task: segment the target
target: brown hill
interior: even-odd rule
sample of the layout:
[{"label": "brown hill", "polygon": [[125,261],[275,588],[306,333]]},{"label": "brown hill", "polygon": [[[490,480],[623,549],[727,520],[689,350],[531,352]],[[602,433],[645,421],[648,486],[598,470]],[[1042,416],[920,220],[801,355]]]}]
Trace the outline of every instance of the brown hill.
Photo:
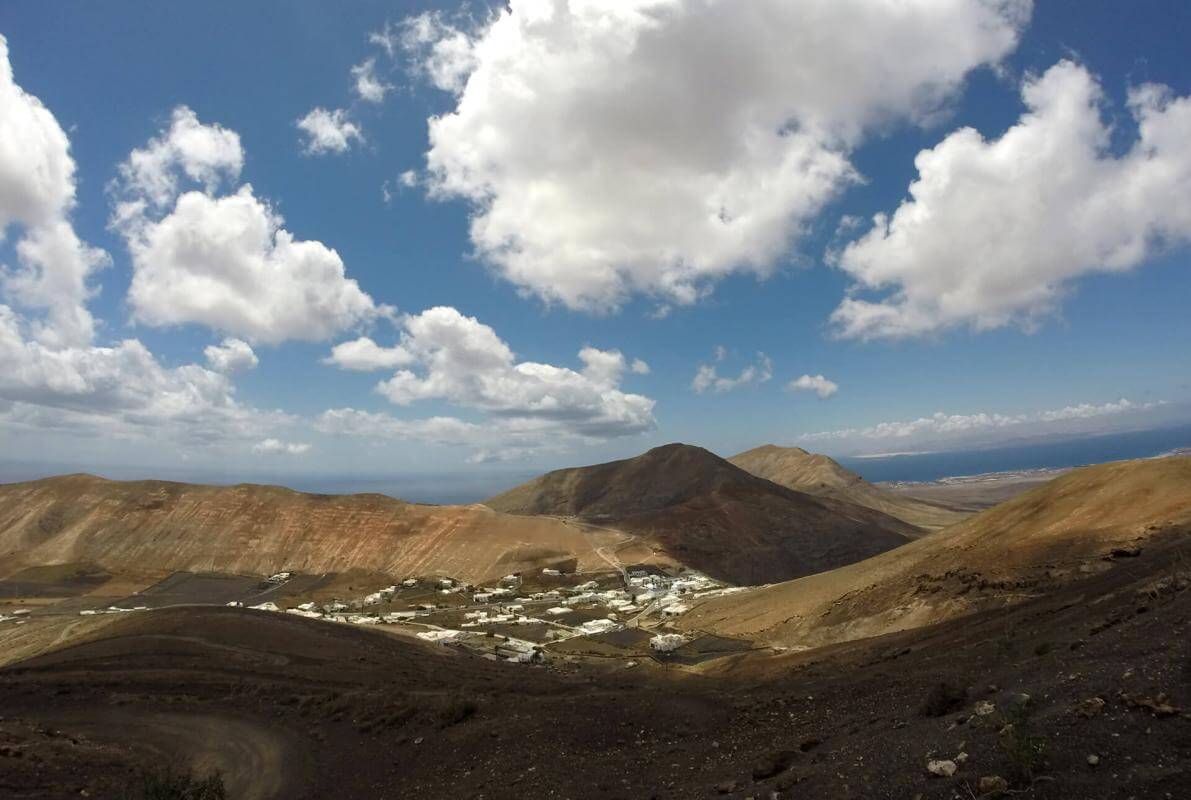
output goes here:
[{"label": "brown hill", "polygon": [[509,513],[575,517],[590,522],[605,523],[649,540],[674,559],[722,579],[737,583],[764,583],[805,575],[856,561],[898,546],[921,533],[919,529],[877,511],[834,498],[816,498],[756,477],[701,448],[672,443],[627,460],[551,472],[485,502],[490,508]]},{"label": "brown hill", "polygon": [[574,558],[581,567],[607,566],[595,550],[622,540],[613,533],[585,530],[556,518],[507,516],[481,506],[425,506],[372,494],[337,496],[300,493],[279,487],[255,485],[221,487],[154,481],[117,482],[87,475],[73,475],[0,486],[0,577],[29,565],[88,563],[112,572],[192,570],[268,574],[282,570],[321,572],[365,569],[397,576],[443,574],[471,582]]},{"label": "brown hill", "polygon": [[811,453],[801,448],[764,445],[728,458],[730,462],[754,475],[795,490],[818,496],[836,498],[877,510],[921,528],[936,530],[958,522],[970,516],[970,512],[942,504],[900,495],[874,486],[859,475],[846,469],[828,456]]},{"label": "brown hill", "polygon": [[922,626],[982,609],[998,607],[1040,595],[1082,577],[1112,568],[1114,561],[1130,558],[1153,537],[1188,533],[1191,523],[1191,457],[1113,463],[1077,470],[959,524],[885,554],[823,574],[708,601],[681,619],[682,626],[756,638],[791,647],[807,647],[850,640]]}]

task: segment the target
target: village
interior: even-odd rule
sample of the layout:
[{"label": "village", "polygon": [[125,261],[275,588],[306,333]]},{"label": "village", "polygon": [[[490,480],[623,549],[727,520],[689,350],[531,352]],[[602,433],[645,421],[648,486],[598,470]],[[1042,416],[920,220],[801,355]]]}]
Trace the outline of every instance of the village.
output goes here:
[{"label": "village", "polygon": [[[305,600],[286,607],[272,600],[244,607],[265,612],[284,613],[345,624],[386,627],[433,643],[466,649],[487,659],[532,664],[637,653],[665,659],[691,643],[693,637],[672,631],[666,623],[687,612],[695,599],[738,591],[694,570],[684,569],[673,575],[653,565],[629,567],[621,573],[578,574],[548,567],[526,574],[508,574],[490,586],[476,586],[448,577],[411,577],[356,598],[337,598],[326,601]],[[285,571],[267,578],[269,584],[284,586],[294,575]]]}]

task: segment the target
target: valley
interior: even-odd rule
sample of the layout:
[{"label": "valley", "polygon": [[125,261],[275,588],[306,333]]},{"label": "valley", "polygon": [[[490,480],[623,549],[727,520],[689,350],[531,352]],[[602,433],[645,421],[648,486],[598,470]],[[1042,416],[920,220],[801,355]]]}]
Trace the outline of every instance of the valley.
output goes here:
[{"label": "valley", "polygon": [[[867,506],[891,491],[850,483],[851,495],[806,493],[756,477],[700,449],[675,446],[625,462],[552,474],[476,507],[414,507],[377,496],[317,497],[271,488],[120,484],[79,476],[1,487],[5,573],[0,578],[0,742],[1,784],[14,798],[109,797],[166,764],[200,776],[218,773],[229,798],[563,797],[578,798],[1023,796],[1037,798],[1177,797],[1191,767],[1191,637],[1191,458],[1113,463],[1074,471],[995,506],[932,532]],[[780,551],[787,579],[761,583],[727,580],[753,552],[729,554],[727,569],[700,570],[717,552],[761,542],[766,559]],[[737,507],[709,532],[685,527],[693,508]],[[282,552],[314,510],[320,529],[290,557]],[[267,544],[257,554],[217,554],[249,539]],[[206,503],[253,509],[250,526]],[[770,520],[765,530],[735,528],[728,519]],[[886,505],[918,519],[929,504]],[[411,517],[429,522],[436,545],[431,547]],[[848,546],[824,545],[828,523]],[[699,547],[678,546],[689,529]]]}]

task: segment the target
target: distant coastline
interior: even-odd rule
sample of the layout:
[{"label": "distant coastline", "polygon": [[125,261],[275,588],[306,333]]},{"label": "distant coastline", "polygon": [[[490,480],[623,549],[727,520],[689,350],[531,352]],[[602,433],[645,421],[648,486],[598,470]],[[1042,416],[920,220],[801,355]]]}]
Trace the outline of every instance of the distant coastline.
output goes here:
[{"label": "distant coastline", "polygon": [[1087,465],[1114,461],[1191,454],[1191,424],[1179,426],[1060,440],[1016,444],[1011,446],[957,451],[937,451],[883,456],[837,457],[837,461],[872,482],[892,487],[935,484],[946,485],[975,482],[1037,480],[1053,477],[1065,471]]}]

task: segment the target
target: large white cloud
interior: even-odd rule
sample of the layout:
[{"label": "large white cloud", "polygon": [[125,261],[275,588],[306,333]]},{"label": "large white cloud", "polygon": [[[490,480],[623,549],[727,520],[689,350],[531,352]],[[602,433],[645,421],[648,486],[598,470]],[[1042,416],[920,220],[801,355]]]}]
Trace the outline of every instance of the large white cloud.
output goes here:
[{"label": "large white cloud", "polygon": [[[224,129],[199,123],[185,107],[174,112],[171,128],[133,154],[122,168],[122,192],[112,223],[126,237],[133,262],[133,276],[127,297],[135,320],[155,327],[195,323],[253,342],[273,344],[290,339],[323,340],[386,312],[348,276],[338,252],[317,241],[300,241],[282,227],[283,219],[246,184],[230,195],[216,196],[222,180],[239,176],[238,137]],[[189,190],[176,197],[181,177],[203,182],[205,191]],[[209,142],[206,146],[188,148],[167,144],[178,141]]]},{"label": "large white cloud", "polygon": [[[129,339],[107,346],[96,345],[93,319],[85,306],[91,291],[86,278],[107,256],[81,242],[68,217],[75,204],[74,163],[69,153],[70,141],[51,112],[14,83],[5,39],[0,35],[0,226],[20,225],[23,236],[15,243],[20,268],[5,271],[3,289],[18,304],[46,311],[44,318],[23,313],[12,305],[0,302],[0,428],[41,434],[64,429],[76,435],[136,436],[206,445],[240,441],[245,436],[293,421],[287,415],[244,407],[236,401],[227,375],[192,364],[172,368],[164,366],[138,341]],[[162,164],[171,162],[193,180],[209,182],[239,170],[238,139],[216,128],[210,140],[193,128],[193,115],[183,108],[175,114],[171,136],[154,141],[126,164],[122,179],[135,189],[134,207],[142,210],[173,189]]]},{"label": "large white cloud", "polygon": [[17,404],[0,419],[0,423],[51,430],[64,427],[94,434],[170,438],[200,445],[224,444],[275,426],[293,423],[293,419],[279,412],[263,412],[238,404],[228,375],[193,364],[167,369],[138,340],[127,339],[114,345],[52,348],[22,336],[20,319],[8,306],[0,306],[0,398]]},{"label": "large white cloud", "polygon": [[515,0],[475,30],[452,26],[439,14],[407,20],[400,40],[415,65],[434,85],[457,96],[454,110],[429,120],[428,185],[435,196],[464,198],[473,205],[471,237],[479,254],[525,291],[577,308],[607,310],[637,291],[681,304],[694,301],[725,273],[770,271],[828,199],[856,177],[847,155],[871,127],[898,119],[926,120],[975,66],[996,62],[1011,50],[1031,9],[1031,0],[752,0],[569,0]]},{"label": "large white cloud", "polygon": [[400,343],[387,349],[366,338],[338,345],[327,361],[348,369],[374,369],[389,364],[410,366],[377,385],[377,391],[397,405],[407,406],[419,401],[442,401],[487,416],[483,426],[494,439],[477,438],[475,424],[442,417],[433,422],[397,420],[386,416],[364,416],[348,408],[325,424],[359,430],[371,425],[393,437],[430,438],[448,436],[453,443],[488,441],[493,447],[527,450],[566,440],[600,440],[644,432],[655,427],[652,398],[624,392],[619,386],[627,370],[639,372],[619,351],[585,347],[579,352],[582,370],[517,360],[513,352],[492,328],[449,307],[437,307],[401,319]]},{"label": "large white cloud", "polygon": [[224,180],[237,180],[243,167],[244,155],[239,134],[216,124],[202,124],[190,107],[180,106],[172,111],[170,127],[149,141],[145,147],[134,149],[119,167],[121,181],[126,191],[161,208],[171,203],[179,193],[179,180],[183,176],[202,185],[212,194]]},{"label": "large white cloud", "polygon": [[377,389],[394,404],[407,405],[418,400],[441,399],[457,405],[511,418],[557,420],[574,433],[595,437],[608,437],[642,432],[654,428],[653,399],[619,390],[619,383],[627,364],[619,352],[585,348],[579,354],[585,366],[582,371],[535,362],[517,362],[512,351],[491,328],[449,307],[436,307],[403,319],[402,347],[416,357],[420,370],[402,369]]},{"label": "large white cloud", "polygon": [[0,286],[11,300],[31,309],[44,310],[45,317],[32,323],[35,338],[49,346],[75,346],[89,342],[94,332],[94,320],[85,305],[91,290],[87,282],[94,271],[108,263],[107,254],[82,242],[75,232],[68,216],[75,205],[75,163],[70,154],[70,141],[52,113],[36,98],[16,84],[10,62],[7,38],[0,34],[0,240],[4,239],[11,225],[20,225],[23,234],[16,244],[17,266],[0,268]]},{"label": "large white cloud", "polygon": [[972,128],[960,129],[915,159],[920,176],[910,187],[910,196],[891,217],[878,214],[871,232],[844,248],[837,263],[857,281],[857,290],[890,290],[882,299],[847,298],[832,317],[840,336],[861,338],[917,336],[960,324],[985,330],[1014,323],[1028,328],[1054,309],[1072,280],[1092,272],[1122,272],[1135,268],[1162,247],[1191,241],[1191,104],[1191,97],[1174,98],[1166,87],[1147,85],[1132,90],[1129,100],[1138,136],[1128,151],[1116,156],[1110,151],[1111,128],[1102,120],[1100,87],[1084,67],[1065,60],[1023,86],[1022,96],[1028,111],[1001,138],[988,141]]}]

